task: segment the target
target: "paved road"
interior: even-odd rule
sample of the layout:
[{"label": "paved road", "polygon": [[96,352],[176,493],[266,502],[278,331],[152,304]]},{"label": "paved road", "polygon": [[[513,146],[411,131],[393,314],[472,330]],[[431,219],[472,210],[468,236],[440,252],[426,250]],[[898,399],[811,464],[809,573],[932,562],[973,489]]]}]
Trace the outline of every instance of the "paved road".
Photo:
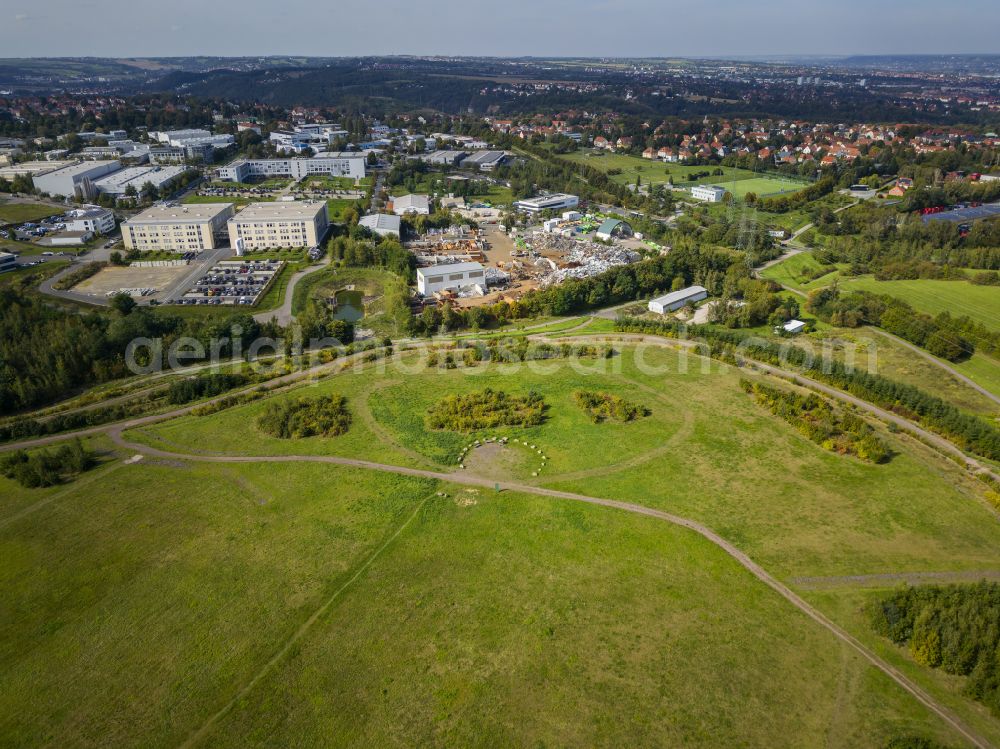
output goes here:
[{"label": "paved road", "polygon": [[296,272],[291,277],[285,291],[282,305],[277,309],[256,313],[253,318],[260,323],[264,323],[274,319],[282,326],[286,326],[294,320],[292,308],[293,302],[293,294],[295,287],[302,278],[330,266],[330,258],[328,257],[321,263]]},{"label": "paved road", "polygon": [[[583,503],[616,509],[661,520],[695,532],[726,553],[759,581],[766,585],[796,608],[851,648],[977,747],[989,747],[989,743],[965,724],[957,714],[937,701],[900,671],[880,657],[770,574],[736,546],[708,527],[694,520],[637,504],[510,482],[500,482],[465,472],[446,473],[333,456],[232,456],[198,455],[170,452],[123,440],[119,429],[111,434],[113,440],[122,447],[140,454],[168,459],[215,463],[319,462],[436,480],[449,483],[489,488],[498,487],[503,490]],[[278,661],[273,658],[261,673],[251,681],[250,686],[258,682]]]}]

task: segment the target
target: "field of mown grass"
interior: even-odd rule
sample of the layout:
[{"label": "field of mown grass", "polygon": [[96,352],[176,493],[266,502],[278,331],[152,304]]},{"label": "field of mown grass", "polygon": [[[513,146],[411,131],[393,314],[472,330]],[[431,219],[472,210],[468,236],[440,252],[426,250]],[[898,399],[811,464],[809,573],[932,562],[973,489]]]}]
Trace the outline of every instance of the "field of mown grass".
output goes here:
[{"label": "field of mown grass", "polygon": [[[219,714],[194,745],[293,745],[882,746],[892,735],[917,734],[958,746],[961,742],[906,694],[698,536],[657,520],[563,500],[469,488],[313,463],[215,464],[149,457],[133,465],[107,464],[61,490],[41,490],[32,513],[33,495],[1,479],[0,536],[0,741],[7,744],[178,745]],[[203,417],[190,416],[128,432],[124,436],[175,452],[244,455],[334,455],[455,472],[459,447],[476,437],[500,434],[527,440],[548,455],[548,466],[535,478],[535,455],[522,448],[500,477],[658,508],[704,522],[792,587],[800,577],[1000,569],[1000,525],[983,486],[919,443],[878,428],[895,453],[889,464],[871,465],[826,451],[753,402],[739,387],[740,371],[666,350],[625,347],[602,370],[590,361],[441,371],[424,367],[410,351],[398,363],[372,364],[268,399],[343,393],[354,418],[342,437],[277,440],[255,426],[266,400]],[[539,392],[550,408],[542,426],[469,435],[425,429],[424,413],[441,398],[489,387],[514,394]],[[593,424],[572,400],[574,389],[606,391],[649,407],[651,415],[630,423]],[[961,695],[961,683],[908,663],[906,672],[997,742],[1000,724]],[[807,592],[819,607],[868,642],[867,626],[839,600]]]},{"label": "field of mown grass", "polygon": [[813,746],[834,738],[845,745],[877,747],[902,731],[954,742],[954,737],[920,705],[703,539],[662,522],[602,508],[315,464],[218,465],[153,460],[105,468],[52,495],[32,513],[11,520],[7,505],[0,506],[0,677],[0,739],[6,745],[176,746],[193,737],[195,746],[408,745]]},{"label": "field of mown grass", "polygon": [[947,311],[954,317],[967,316],[995,331],[1000,331],[1000,287],[978,285],[959,280],[917,280],[877,281],[870,275],[840,279],[840,286],[846,290],[859,289],[892,296],[908,302],[917,310],[933,315]]}]

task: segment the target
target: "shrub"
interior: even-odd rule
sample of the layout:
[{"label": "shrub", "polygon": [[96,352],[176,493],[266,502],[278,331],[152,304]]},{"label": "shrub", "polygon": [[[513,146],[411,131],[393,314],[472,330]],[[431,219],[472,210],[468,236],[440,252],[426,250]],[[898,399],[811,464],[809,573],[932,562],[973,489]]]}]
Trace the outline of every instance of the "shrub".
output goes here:
[{"label": "shrub", "polygon": [[443,399],[428,410],[427,423],[430,428],[467,432],[504,426],[535,426],[544,422],[546,406],[540,395],[531,391],[525,396],[514,396],[487,388],[483,392],[460,395],[452,395]]},{"label": "shrub", "polygon": [[28,488],[54,486],[91,468],[95,464],[94,454],[84,448],[80,440],[76,439],[53,451],[39,451],[30,454],[22,450],[0,458],[0,474],[15,481]]},{"label": "shrub", "polygon": [[317,436],[330,437],[346,433],[350,427],[352,416],[346,405],[346,398],[340,395],[330,395],[312,399],[304,397],[292,400],[283,400],[270,403],[258,420],[258,425],[266,434],[283,439]]},{"label": "shrub", "polygon": [[609,419],[620,422],[628,422],[649,415],[651,410],[641,405],[630,402],[616,395],[606,392],[582,391],[574,391],[573,396],[574,400],[579,407],[586,412],[594,423],[600,423]]}]

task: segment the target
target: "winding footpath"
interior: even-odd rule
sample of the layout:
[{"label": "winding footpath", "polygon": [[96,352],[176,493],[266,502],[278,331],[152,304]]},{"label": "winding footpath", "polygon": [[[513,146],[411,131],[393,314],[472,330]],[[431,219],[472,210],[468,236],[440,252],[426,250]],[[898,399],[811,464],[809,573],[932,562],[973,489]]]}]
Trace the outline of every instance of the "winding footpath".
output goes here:
[{"label": "winding footpath", "polygon": [[291,277],[285,290],[282,305],[276,309],[256,313],[253,318],[259,323],[265,323],[275,318],[277,323],[284,327],[288,325],[294,320],[293,307],[294,290],[297,284],[305,277],[330,266],[331,259],[327,257],[322,263],[308,267],[295,273]]},{"label": "winding footpath", "polygon": [[[119,429],[111,433],[112,439],[121,447],[146,456],[168,459],[212,463],[285,463],[306,462],[323,463],[436,480],[442,482],[515,492],[611,508],[660,520],[693,531],[726,553],[759,581],[766,585],[797,609],[848,646],[975,746],[985,749],[992,745],[966,725],[957,714],[937,701],[900,671],[870,650],[858,640],[771,575],[736,546],[703,524],[687,518],[637,504],[505,481],[499,482],[467,473],[447,473],[333,456],[244,456],[198,455],[170,452],[124,440]],[[284,650],[273,658],[239,694],[244,695],[278,663]],[[209,722],[213,724],[225,713],[225,709]],[[204,735],[200,730],[197,737]]]},{"label": "winding footpath", "polygon": [[[117,446],[140,455],[155,458],[218,464],[311,462],[330,464],[434,480],[454,484],[491,488],[610,508],[654,518],[695,532],[727,554],[752,575],[887,676],[977,748],[993,746],[964,722],[953,710],[941,704],[899,670],[880,657],[770,574],[736,546],[708,527],[694,520],[638,504],[551,489],[540,486],[491,479],[464,472],[445,472],[335,456],[265,455],[260,456],[193,454],[169,451],[127,440],[122,434],[125,430],[186,415],[205,402],[163,413],[23,442],[0,445],[0,452],[51,443],[77,436],[107,434]],[[744,364],[749,368],[804,385],[865,410],[881,419],[901,426],[933,446],[959,456],[968,468],[1000,478],[986,466],[967,455],[950,442],[905,419],[858,398],[791,371],[760,362],[747,360]],[[698,342],[662,338],[658,336],[616,333],[573,336],[561,340],[643,343],[670,348],[690,348],[698,354]],[[281,377],[239,392],[249,392],[264,386],[291,385],[306,377],[335,373],[369,351]],[[284,650],[276,655],[241,693],[249,691],[282,658]],[[213,717],[211,724],[226,711]]]}]

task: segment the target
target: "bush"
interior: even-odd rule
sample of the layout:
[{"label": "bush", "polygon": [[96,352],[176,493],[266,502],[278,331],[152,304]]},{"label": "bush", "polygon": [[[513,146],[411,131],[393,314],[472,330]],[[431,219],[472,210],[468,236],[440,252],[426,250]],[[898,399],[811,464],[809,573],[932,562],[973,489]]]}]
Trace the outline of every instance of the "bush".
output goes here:
[{"label": "bush", "polygon": [[526,427],[539,425],[544,421],[546,405],[540,395],[531,391],[525,396],[514,396],[487,388],[482,392],[463,395],[450,395],[428,410],[427,423],[430,428],[467,432],[506,426]]},{"label": "bush", "polygon": [[31,488],[54,486],[91,468],[95,463],[94,454],[84,448],[80,440],[76,439],[53,452],[47,451],[39,451],[30,454],[22,450],[0,458],[0,474],[7,478],[15,480],[24,487]]},{"label": "bush", "polygon": [[283,439],[317,436],[329,437],[341,435],[348,431],[352,418],[345,397],[338,395],[330,395],[312,399],[306,398],[278,401],[270,403],[258,420],[258,425],[266,434]]},{"label": "bush", "polygon": [[573,396],[574,400],[579,407],[586,412],[595,424],[609,419],[620,422],[628,422],[651,414],[649,409],[641,405],[630,402],[616,395],[606,392],[582,391],[574,391]]}]

